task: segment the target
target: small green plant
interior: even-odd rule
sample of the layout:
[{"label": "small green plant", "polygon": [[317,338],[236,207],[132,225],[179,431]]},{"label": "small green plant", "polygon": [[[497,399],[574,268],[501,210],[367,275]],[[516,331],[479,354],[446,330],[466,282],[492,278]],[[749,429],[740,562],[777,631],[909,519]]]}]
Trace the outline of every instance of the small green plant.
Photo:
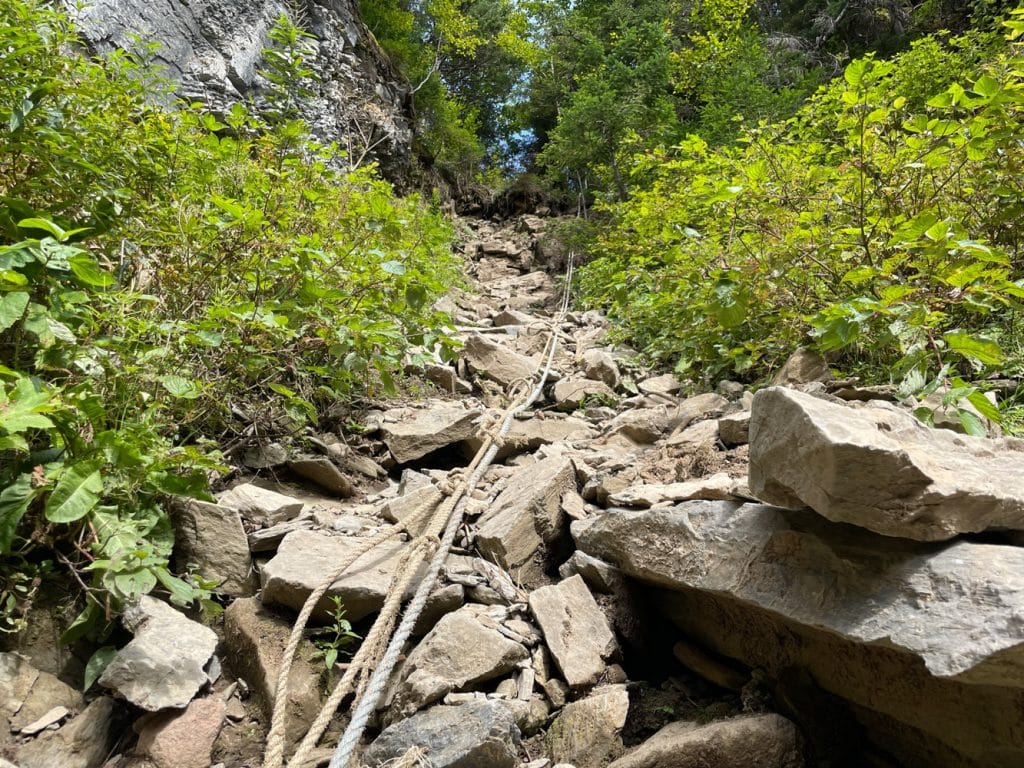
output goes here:
[{"label": "small green plant", "polygon": [[351,623],[345,618],[345,610],[342,599],[337,596],[332,596],[331,623],[326,626],[312,631],[313,643],[318,650],[318,655],[322,656],[328,675],[332,671],[341,653],[351,653],[351,647],[363,638],[353,631]]}]

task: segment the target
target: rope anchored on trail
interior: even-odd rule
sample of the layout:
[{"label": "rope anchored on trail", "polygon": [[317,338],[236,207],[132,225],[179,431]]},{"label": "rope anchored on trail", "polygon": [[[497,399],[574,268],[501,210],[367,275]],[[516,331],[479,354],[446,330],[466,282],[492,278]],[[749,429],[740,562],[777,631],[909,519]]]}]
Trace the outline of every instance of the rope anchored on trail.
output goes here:
[{"label": "rope anchored on trail", "polygon": [[[307,598],[297,618],[283,656],[275,693],[271,724],[263,768],[281,768],[284,763],[286,712],[291,664],[312,612],[331,586],[357,560],[386,541],[406,533],[414,537],[394,575],[379,616],[332,693],[289,762],[287,768],[300,768],[307,762],[342,701],[351,693],[356,694],[351,719],[330,760],[329,768],[348,768],[371,715],[375,710],[404,647],[419,618],[463,522],[466,501],[493,462],[517,415],[526,411],[540,398],[549,376],[558,345],[558,328],[568,309],[574,262],[569,258],[560,308],[550,322],[550,336],[542,357],[543,364],[532,382],[520,380],[506,388],[511,402],[500,420],[482,424],[478,434],[484,441],[469,466],[441,490],[448,496],[434,511],[428,501],[401,522],[385,528],[343,559]],[[402,599],[412,585],[422,565],[430,557],[428,568],[399,623]]]}]

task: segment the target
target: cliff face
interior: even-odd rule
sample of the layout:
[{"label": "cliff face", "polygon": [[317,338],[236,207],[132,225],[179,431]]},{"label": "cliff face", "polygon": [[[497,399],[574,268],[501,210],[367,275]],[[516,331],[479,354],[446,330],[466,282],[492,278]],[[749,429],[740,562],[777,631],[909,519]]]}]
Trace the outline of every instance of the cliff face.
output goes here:
[{"label": "cliff face", "polygon": [[138,41],[159,43],[155,61],[165,66],[169,75],[180,83],[179,94],[186,98],[201,101],[218,110],[254,96],[258,105],[260,92],[265,83],[257,71],[261,65],[261,50],[268,46],[268,33],[276,17],[296,5],[301,27],[312,34],[308,64],[317,73],[314,94],[300,105],[300,113],[317,139],[327,142],[335,141],[358,159],[364,152],[378,160],[385,175],[401,185],[408,179],[413,160],[411,147],[413,122],[409,86],[388,60],[358,16],[357,0],[298,0],[292,3],[281,0],[93,0],[82,9],[69,8],[88,44],[97,52],[119,48],[138,48]]}]

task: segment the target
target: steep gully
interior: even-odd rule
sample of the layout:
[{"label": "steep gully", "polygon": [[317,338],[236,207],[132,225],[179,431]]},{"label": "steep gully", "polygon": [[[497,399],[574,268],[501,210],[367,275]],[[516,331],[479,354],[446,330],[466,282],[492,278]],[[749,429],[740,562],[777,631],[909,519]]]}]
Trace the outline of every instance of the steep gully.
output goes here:
[{"label": "steep gully", "polygon": [[[958,504],[998,511],[994,532],[917,526],[921,514],[877,521],[892,505],[881,499],[860,517],[829,521],[829,479],[894,488],[906,447],[897,443],[887,464],[877,455],[906,431],[949,465],[990,454],[1005,473],[1024,466],[1020,444],[996,440],[968,444],[961,436],[918,435],[895,404],[846,405],[868,395],[848,382],[833,382],[819,358],[800,352],[779,372],[778,387],[753,396],[737,383],[685,398],[675,377],[646,373],[629,350],[608,344],[605,318],[592,311],[566,315],[551,385],[531,412],[516,420],[467,508],[467,518],[381,704],[360,760],[366,766],[643,768],[829,766],[1014,766],[1024,764],[1024,550],[1014,546],[1024,504],[1010,481],[999,500],[982,482],[958,488]],[[76,664],[29,638],[0,658],[1,752],[19,768],[260,766],[283,647],[296,612],[326,572],[369,537],[424,506],[436,506],[507,400],[507,388],[537,370],[564,257],[542,218],[523,216],[506,221],[464,220],[462,245],[472,289],[444,299],[466,344],[457,362],[411,369],[424,394],[360,413],[358,432],[317,435],[318,455],[295,455],[283,446],[252,446],[218,504],[182,503],[177,511],[176,557],[219,579],[231,602],[214,632],[154,599],[125,620],[134,636],[98,681],[107,693],[88,701],[69,687]],[[336,596],[361,635],[380,608],[409,543],[397,539],[355,562],[316,607],[314,622],[331,625]],[[286,755],[301,739],[324,699],[324,660],[304,641],[293,669],[287,699]],[[934,508],[944,479],[938,475],[902,491],[902,507]],[[346,704],[307,764],[326,764],[347,721]],[[871,479],[855,468],[869,456]],[[850,463],[837,473],[826,457]]]}]

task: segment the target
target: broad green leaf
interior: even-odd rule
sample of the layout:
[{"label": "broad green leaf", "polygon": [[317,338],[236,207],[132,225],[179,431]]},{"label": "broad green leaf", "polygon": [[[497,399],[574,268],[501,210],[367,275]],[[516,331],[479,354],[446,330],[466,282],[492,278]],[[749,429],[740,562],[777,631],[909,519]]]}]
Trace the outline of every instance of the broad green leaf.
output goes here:
[{"label": "broad green leaf", "polygon": [[135,570],[114,575],[113,580],[114,586],[126,599],[130,599],[147,594],[157,585],[157,578],[149,568],[139,568]]},{"label": "broad green leaf", "polygon": [[162,586],[167,589],[170,595],[171,602],[180,607],[185,607],[191,604],[196,598],[196,590],[189,584],[183,580],[171,574],[164,568],[154,568],[155,575]]},{"label": "broad green leaf", "polygon": [[406,266],[401,261],[395,260],[392,260],[381,263],[380,268],[386,273],[400,276],[405,274],[407,270]]},{"label": "broad green leaf", "polygon": [[83,463],[66,468],[56,487],[48,499],[44,511],[45,517],[52,522],[61,523],[73,522],[87,515],[98,503],[103,490],[103,483],[101,473],[94,463]]},{"label": "broad green leaf", "polygon": [[997,406],[993,404],[983,392],[976,391],[967,396],[967,400],[974,406],[976,410],[989,420],[995,423],[1000,423],[1002,420],[1002,415]]},{"label": "broad green leaf", "polygon": [[13,326],[22,317],[29,302],[29,293],[19,291],[0,295],[0,333]]},{"label": "broad green leaf", "polygon": [[869,65],[869,61],[862,58],[852,61],[846,68],[844,72],[844,78],[849,85],[856,87],[861,84],[868,69]]},{"label": "broad green leaf", "polygon": [[83,691],[88,691],[100,676],[117,654],[117,649],[112,646],[103,646],[95,651],[89,659],[86,665],[84,676]]},{"label": "broad green leaf", "polygon": [[16,223],[19,228],[26,229],[42,230],[48,233],[59,242],[65,240],[68,234],[65,230],[55,223],[43,218],[34,217],[22,219]]},{"label": "broad green leaf", "polygon": [[977,415],[971,411],[961,408],[957,408],[957,415],[961,424],[968,435],[982,437],[988,435],[984,425]]},{"label": "broad green leaf", "polygon": [[1000,89],[1000,84],[996,79],[986,74],[974,83],[972,90],[976,93],[990,99],[998,93]]},{"label": "broad green leaf", "polygon": [[52,409],[49,393],[37,390],[29,377],[22,377],[16,384],[13,390],[0,408],[0,428],[10,433],[19,433],[31,429],[48,429],[54,426],[51,420],[42,413]]},{"label": "broad green leaf", "polygon": [[942,336],[950,350],[956,353],[975,360],[987,365],[1000,365],[1004,359],[1004,355],[999,345],[994,342],[976,337],[965,333],[947,333]]},{"label": "broad green leaf", "polygon": [[89,254],[80,253],[68,258],[68,264],[72,272],[82,283],[94,287],[105,288],[111,286],[114,282],[114,276],[109,272],[103,269]]},{"label": "broad green leaf", "polygon": [[199,397],[200,393],[193,382],[179,375],[163,375],[159,380],[164,389],[173,396],[185,399],[194,399]]},{"label": "broad green leaf", "polygon": [[12,544],[17,527],[32,501],[36,493],[31,484],[31,473],[26,473],[21,475],[10,485],[0,493],[0,554],[7,554]]}]

